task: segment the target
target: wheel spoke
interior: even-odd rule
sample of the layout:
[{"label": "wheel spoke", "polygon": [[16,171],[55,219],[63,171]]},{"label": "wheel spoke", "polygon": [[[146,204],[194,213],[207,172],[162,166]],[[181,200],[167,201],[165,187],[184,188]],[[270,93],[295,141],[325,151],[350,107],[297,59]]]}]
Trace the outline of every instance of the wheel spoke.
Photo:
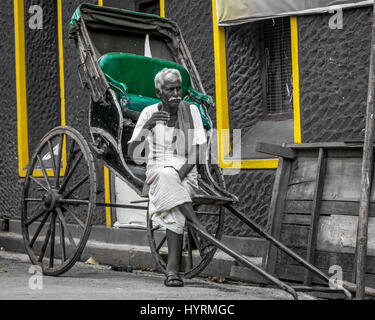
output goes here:
[{"label": "wheel spoke", "polygon": [[63,225],[64,228],[66,229],[69,241],[72,246],[76,249],[77,247],[77,245],[76,245],[72,235],[68,227],[62,212],[60,208],[56,208],[56,209],[58,213],[58,217],[60,221]]},{"label": "wheel spoke", "polygon": [[63,203],[74,205],[89,205],[90,203],[90,201],[88,200],[72,199],[61,199],[60,202]]},{"label": "wheel spoke", "polygon": [[45,201],[41,198],[25,198],[24,201],[33,202],[40,202]]},{"label": "wheel spoke", "polygon": [[167,238],[167,236],[165,235],[159,244],[156,249],[156,252],[159,252],[160,249],[165,242]]},{"label": "wheel spoke", "polygon": [[191,236],[197,247],[197,249],[201,250],[200,249],[200,244],[196,234],[193,229],[190,228],[189,227]]},{"label": "wheel spoke", "polygon": [[48,144],[50,152],[53,168],[54,176],[56,176],[56,164],[54,155],[53,148],[51,140],[48,140]]},{"label": "wheel spoke", "polygon": [[26,222],[25,225],[28,226],[31,224],[47,212],[47,210],[43,210],[42,212],[36,215]]},{"label": "wheel spoke", "polygon": [[61,193],[64,189],[66,185],[69,181],[71,177],[81,160],[83,156],[82,152],[79,157],[75,163],[74,164],[71,170],[69,170],[69,172],[67,176],[66,175],[62,183],[62,184],[59,189],[59,193]]},{"label": "wheel spoke", "polygon": [[65,262],[66,258],[65,237],[64,239],[64,229],[63,225],[61,221],[59,221],[60,240],[61,249],[62,251],[61,250],[62,265]]},{"label": "wheel spoke", "polygon": [[[65,177],[68,174],[71,168],[72,163],[74,156],[74,154],[75,140],[73,139],[69,149],[69,153],[68,157],[67,164],[65,172]],[[66,145],[68,142],[68,137],[66,140]]]},{"label": "wheel spoke", "polygon": [[38,153],[37,158],[40,164],[43,174],[44,177],[47,184],[48,189],[52,189],[51,188],[48,177],[45,167],[42,160],[39,155]]},{"label": "wheel spoke", "polygon": [[85,182],[89,179],[89,175],[86,175],[83,179],[76,184],[72,189],[68,191],[64,197],[68,197],[69,196],[77,189]]},{"label": "wheel spoke", "polygon": [[219,216],[220,214],[214,212],[210,212],[196,211],[197,216],[198,214],[203,215],[215,216]]},{"label": "wheel spoke", "polygon": [[67,207],[65,206],[62,207],[73,216],[73,217],[82,228],[85,229],[85,224],[76,216],[74,212]]},{"label": "wheel spoke", "polygon": [[51,233],[51,224],[50,224],[46,234],[45,238],[41,251],[38,261],[38,262],[42,262],[43,259],[46,251],[49,240]]},{"label": "wheel spoke", "polygon": [[57,188],[59,187],[59,183],[60,171],[62,159],[62,150],[64,138],[64,134],[60,135],[60,140],[58,152],[57,161],[57,166],[55,174],[55,188]]},{"label": "wheel spoke", "polygon": [[192,270],[193,269],[193,265],[192,244],[193,239],[192,238],[191,233],[189,228],[188,231],[188,244],[187,242],[188,248],[188,253],[187,268],[188,270]]},{"label": "wheel spoke", "polygon": [[46,191],[48,191],[47,187],[46,187],[36,178],[30,175],[31,176],[29,176],[31,180],[32,180],[36,183],[42,188]]},{"label": "wheel spoke", "polygon": [[54,211],[51,216],[51,222],[50,226],[51,228],[51,235],[50,252],[49,267],[52,268],[54,263],[54,256],[55,238],[55,234],[56,214]]},{"label": "wheel spoke", "polygon": [[30,247],[34,247],[33,246],[38,236],[44,225],[47,220],[48,216],[48,212],[46,212],[46,213],[39,225],[32,239],[29,244]]}]

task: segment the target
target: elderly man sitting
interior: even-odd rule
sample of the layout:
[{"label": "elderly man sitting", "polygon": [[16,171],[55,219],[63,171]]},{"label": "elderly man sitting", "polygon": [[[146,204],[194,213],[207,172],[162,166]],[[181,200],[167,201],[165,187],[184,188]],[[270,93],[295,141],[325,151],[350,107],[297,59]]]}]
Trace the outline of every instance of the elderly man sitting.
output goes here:
[{"label": "elderly man sitting", "polygon": [[[154,214],[153,221],[165,227],[167,236],[168,248],[167,278],[164,282],[166,286],[183,286],[183,282],[178,274],[182,249],[182,236],[186,218],[200,228],[206,230],[197,217],[193,209],[191,197],[194,191],[198,187],[197,180],[197,171],[196,167],[197,159],[206,145],[206,137],[199,111],[195,105],[191,105],[181,99],[182,93],[182,79],[178,70],[165,68],[156,75],[155,80],[156,96],[161,99],[161,103],[156,104],[146,107],[142,112],[135,127],[132,137],[129,141],[129,154],[136,162],[138,146],[142,143],[142,136],[146,138],[149,149],[147,164],[146,181],[149,186],[149,214]],[[213,248],[209,244],[200,251],[206,254]]]}]

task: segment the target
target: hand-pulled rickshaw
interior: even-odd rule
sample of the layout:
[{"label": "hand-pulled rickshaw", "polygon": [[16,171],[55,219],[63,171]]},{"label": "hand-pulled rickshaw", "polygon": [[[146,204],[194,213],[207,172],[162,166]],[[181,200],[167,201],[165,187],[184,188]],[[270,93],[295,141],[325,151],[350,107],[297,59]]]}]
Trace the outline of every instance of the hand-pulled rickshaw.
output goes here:
[{"label": "hand-pulled rickshaw", "polygon": [[[57,276],[69,270],[80,257],[89,237],[95,206],[102,206],[147,210],[147,190],[145,182],[146,164],[134,162],[128,155],[127,145],[141,111],[146,107],[159,101],[155,95],[154,76],[165,67],[178,69],[182,77],[183,99],[197,106],[207,135],[208,146],[211,146],[211,135],[212,123],[207,110],[214,107],[214,99],[206,94],[196,68],[177,25],[172,21],[153,15],[86,4],[81,4],[73,15],[70,25],[70,35],[78,50],[80,61],[78,72],[82,85],[90,90],[91,96],[89,108],[89,134],[92,140],[88,143],[80,132],[68,126],[54,128],[42,138],[30,161],[23,188],[21,222],[25,247],[32,263],[40,265],[45,275]],[[226,190],[222,171],[211,159],[212,152],[208,147],[206,164],[197,164],[199,176],[199,191],[193,199],[194,210],[207,227],[208,232],[201,230],[187,221],[182,275],[189,278],[196,276],[209,264],[215,253],[214,249],[207,255],[199,255],[202,241],[207,241],[231,256],[239,263],[262,275],[271,283],[288,292],[297,300],[296,290],[289,285],[277,279],[252,263],[249,259],[224,245],[220,241],[224,226],[224,213],[229,212],[328,283],[328,277],[268,234],[234,207],[237,197]],[[143,200],[127,204],[97,202],[98,159],[102,160],[106,166],[133,189]],[[167,254],[165,247],[166,235],[159,225],[154,225],[151,216],[147,213],[147,233],[151,251],[161,271],[165,273]],[[347,297],[352,297],[346,289],[341,288]]]}]

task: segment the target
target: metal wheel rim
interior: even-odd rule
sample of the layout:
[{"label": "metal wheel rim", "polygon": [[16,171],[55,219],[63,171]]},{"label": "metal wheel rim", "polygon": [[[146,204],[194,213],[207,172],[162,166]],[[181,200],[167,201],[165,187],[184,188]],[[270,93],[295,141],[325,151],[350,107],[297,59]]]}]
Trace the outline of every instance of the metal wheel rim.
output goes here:
[{"label": "metal wheel rim", "polygon": [[[91,229],[92,219],[96,201],[96,171],[93,156],[87,143],[81,134],[75,129],[68,127],[58,127],[53,129],[44,136],[38,146],[31,159],[25,180],[22,195],[22,204],[21,221],[23,238],[26,250],[32,263],[41,266],[44,274],[53,276],[61,274],[69,270],[79,258],[87,242]],[[37,157],[46,145],[50,141],[55,137],[64,135],[75,141],[75,144],[79,146],[79,150],[82,154],[82,158],[87,164],[90,185],[89,196],[87,207],[87,213],[84,224],[84,229],[80,237],[73,254],[67,257],[65,261],[57,266],[55,264],[52,268],[42,262],[38,261],[38,256],[30,245],[30,237],[28,223],[27,201],[25,200],[28,195],[31,181],[30,177],[38,161]],[[51,220],[53,214],[47,212],[44,216],[51,216]],[[60,213],[56,213],[57,220],[60,219]],[[60,228],[66,230],[60,222]],[[51,239],[46,243],[51,246]],[[54,260],[59,258],[54,256]],[[59,179],[66,177],[64,172],[64,176]],[[55,253],[54,250],[49,253]]]}]

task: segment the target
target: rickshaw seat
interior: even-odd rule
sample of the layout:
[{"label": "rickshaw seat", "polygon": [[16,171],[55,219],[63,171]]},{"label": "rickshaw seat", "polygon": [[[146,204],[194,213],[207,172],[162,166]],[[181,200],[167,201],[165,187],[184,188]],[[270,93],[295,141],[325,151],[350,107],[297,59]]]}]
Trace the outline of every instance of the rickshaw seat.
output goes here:
[{"label": "rickshaw seat", "polygon": [[[154,79],[157,73],[164,68],[173,68],[179,70],[182,78],[182,98],[187,101],[196,105],[201,115],[203,124],[207,130],[211,129],[211,123],[206,111],[197,101],[204,101],[210,104],[214,104],[211,97],[200,93],[194,90],[191,86],[191,81],[188,71],[182,66],[174,62],[126,53],[115,52],[113,53],[108,53],[99,58],[98,62],[104,73],[110,85],[114,90],[123,108],[127,108],[134,111],[140,112],[147,106],[160,102],[155,93]],[[190,99],[193,95],[194,99]]]},{"label": "rickshaw seat", "polygon": [[122,91],[127,90],[127,94],[140,96],[140,99],[144,99],[147,104],[147,100],[154,103],[154,99],[160,100],[156,97],[154,81],[156,74],[164,68],[173,68],[179,70],[182,78],[182,95],[185,97],[191,84],[189,75],[186,69],[180,65],[173,62],[139,55],[115,52],[117,53],[108,53],[99,58],[99,64],[109,80],[120,86]]}]

